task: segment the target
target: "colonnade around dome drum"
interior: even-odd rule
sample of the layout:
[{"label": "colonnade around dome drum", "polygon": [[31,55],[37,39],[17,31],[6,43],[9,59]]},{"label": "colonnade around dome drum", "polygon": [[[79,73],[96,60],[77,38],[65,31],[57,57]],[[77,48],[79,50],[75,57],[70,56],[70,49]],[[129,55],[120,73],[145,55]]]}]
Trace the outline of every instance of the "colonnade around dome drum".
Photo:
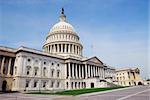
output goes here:
[{"label": "colonnade around dome drum", "polygon": [[55,43],[53,44],[52,44],[45,46],[45,51],[49,53],[55,53],[53,54],[58,53],[64,53],[71,54],[82,55],[82,49],[80,45],[79,47],[79,44],[64,43],[63,44],[61,43],[56,43],[58,44]]}]

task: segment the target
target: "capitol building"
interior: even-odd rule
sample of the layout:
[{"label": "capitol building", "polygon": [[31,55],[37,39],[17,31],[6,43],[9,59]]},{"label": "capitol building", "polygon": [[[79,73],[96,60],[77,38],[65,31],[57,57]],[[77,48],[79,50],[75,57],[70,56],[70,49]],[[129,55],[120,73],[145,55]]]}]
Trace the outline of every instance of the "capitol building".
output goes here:
[{"label": "capitol building", "polygon": [[95,56],[90,58],[84,57],[82,54],[83,49],[83,45],[80,42],[80,38],[76,32],[75,33],[74,27],[70,24],[68,22],[64,13],[63,7],[59,18],[59,22],[54,25],[50,30],[47,35],[45,43],[42,48],[43,48],[43,51],[38,50],[22,46],[18,48],[14,49],[8,47],[0,46],[0,91],[29,91],[27,90],[36,91],[42,90],[57,91],[76,89],[89,88],[110,87],[113,84],[115,84],[115,69],[111,67],[104,64],[99,58]]}]

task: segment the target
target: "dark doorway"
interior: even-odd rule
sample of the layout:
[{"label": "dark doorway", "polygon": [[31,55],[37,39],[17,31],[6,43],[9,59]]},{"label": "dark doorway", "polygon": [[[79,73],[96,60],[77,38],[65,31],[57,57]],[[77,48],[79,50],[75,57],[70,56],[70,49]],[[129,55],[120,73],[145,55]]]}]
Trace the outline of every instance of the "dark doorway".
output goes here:
[{"label": "dark doorway", "polygon": [[94,88],[94,83],[91,83],[91,88]]},{"label": "dark doorway", "polygon": [[138,82],[138,85],[142,85],[142,82]]},{"label": "dark doorway", "polygon": [[5,81],[7,80],[3,81],[2,86],[2,91],[5,92],[7,87],[7,81]]},{"label": "dark doorway", "polygon": [[136,82],[134,82],[135,87],[136,86]]}]

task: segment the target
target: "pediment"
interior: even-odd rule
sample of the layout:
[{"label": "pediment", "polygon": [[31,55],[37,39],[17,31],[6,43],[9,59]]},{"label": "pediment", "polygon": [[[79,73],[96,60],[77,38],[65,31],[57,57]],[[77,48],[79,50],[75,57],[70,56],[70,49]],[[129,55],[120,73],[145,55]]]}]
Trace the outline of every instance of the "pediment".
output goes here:
[{"label": "pediment", "polygon": [[99,64],[103,64],[102,60],[101,62],[97,57],[94,57],[87,59],[87,61]]}]

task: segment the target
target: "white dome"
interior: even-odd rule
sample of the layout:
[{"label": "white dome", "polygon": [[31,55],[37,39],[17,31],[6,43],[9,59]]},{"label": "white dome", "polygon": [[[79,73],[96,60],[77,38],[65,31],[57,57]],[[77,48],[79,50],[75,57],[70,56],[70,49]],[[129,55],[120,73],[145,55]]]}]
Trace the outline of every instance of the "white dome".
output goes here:
[{"label": "white dome", "polygon": [[70,24],[64,21],[61,21],[57,23],[51,28],[50,33],[58,32],[59,31],[63,31],[73,33],[75,32],[73,26]]},{"label": "white dome", "polygon": [[63,8],[60,16],[60,21],[58,23],[54,24],[54,25],[50,30],[46,39],[46,41],[43,47],[45,52],[51,53],[52,54],[56,54],[66,56],[70,55],[77,56],[82,56],[82,48],[83,48],[79,41],[79,37],[76,33],[72,25],[67,22],[66,20],[66,16],[64,15],[64,11]]}]

